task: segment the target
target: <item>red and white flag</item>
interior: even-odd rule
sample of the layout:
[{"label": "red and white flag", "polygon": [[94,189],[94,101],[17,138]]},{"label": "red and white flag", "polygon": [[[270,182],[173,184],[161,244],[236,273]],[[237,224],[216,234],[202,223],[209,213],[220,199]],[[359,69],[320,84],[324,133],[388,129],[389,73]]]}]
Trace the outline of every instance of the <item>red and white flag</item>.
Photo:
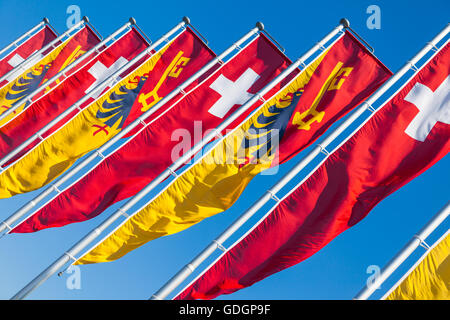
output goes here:
[{"label": "red and white flag", "polygon": [[448,44],[389,101],[375,114],[348,140],[330,155],[305,182],[291,192],[253,228],[242,239],[236,243],[179,295],[175,299],[211,299],[222,294],[228,294],[249,286],[273,274],[305,260],[326,245],[338,235],[360,221],[383,199],[419,175],[433,165],[450,151],[450,45]]},{"label": "red and white flag", "polygon": [[[0,144],[0,159],[5,156],[28,139],[35,133],[88,93],[145,49],[148,45],[141,35],[133,28],[106,49],[96,56],[91,59],[81,63],[79,71],[73,74],[59,83],[53,88],[1,127]],[[59,128],[76,114],[80,111],[77,109],[63,119],[42,135],[44,138]],[[80,107],[82,108],[88,105],[99,97],[102,92],[103,91],[96,92]],[[25,153],[37,144],[41,140],[37,139],[12,160],[13,161]],[[124,76],[133,70],[130,68],[121,75]]]},{"label": "red and white flag", "polygon": [[[20,64],[25,60],[32,54],[42,49],[49,43],[54,40],[57,36],[49,26],[45,25],[42,29],[29,38],[24,42],[0,60],[0,77],[1,77]],[[2,87],[7,81],[6,78],[2,83]]]},{"label": "red and white flag", "polygon": [[[174,136],[174,132],[181,132],[192,138],[191,146],[202,139],[202,134],[218,126],[227,116],[231,114],[278,75],[292,62],[278,50],[262,33],[226,63],[219,68],[192,91],[162,113],[152,115],[146,122],[152,121],[149,125],[103,161],[76,183],[62,193],[55,201],[67,203],[66,210],[54,225],[62,225],[95,217],[112,204],[128,197],[133,196],[181,156],[180,152],[173,152],[180,143],[181,138]],[[261,102],[250,108],[233,123],[231,127],[242,122]],[[265,97],[268,98],[280,89],[291,78],[289,78],[274,87]],[[151,93],[140,95],[139,101],[144,104],[147,98],[152,99]],[[23,228],[30,229],[30,224],[23,224],[16,228],[16,232],[22,232]],[[202,132],[198,133],[200,122]],[[67,215],[73,218],[67,219]]]}]

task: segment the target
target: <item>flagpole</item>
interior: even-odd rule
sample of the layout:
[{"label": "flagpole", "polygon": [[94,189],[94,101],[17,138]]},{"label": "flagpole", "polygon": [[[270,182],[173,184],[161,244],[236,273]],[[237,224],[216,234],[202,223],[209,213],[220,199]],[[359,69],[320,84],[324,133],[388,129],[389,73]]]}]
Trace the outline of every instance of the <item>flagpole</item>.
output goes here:
[{"label": "flagpole", "polygon": [[55,48],[59,45],[58,43],[62,39],[71,34],[74,30],[79,29],[86,24],[87,18],[85,16],[82,20],[66,31],[48,44],[38,51],[35,52],[31,55],[25,60],[23,61],[13,69],[0,78],[0,83],[12,76],[16,77],[27,70],[28,68],[32,67],[34,63],[38,62],[41,53],[45,52],[50,48]]},{"label": "flagpole", "polygon": [[[116,37],[125,30],[130,28],[134,24],[130,21],[136,22],[131,17],[130,20],[125,24],[108,37],[99,43],[84,54],[81,58],[77,59],[73,62],[67,66],[54,76],[40,86],[31,93],[23,98],[14,103],[9,109],[0,115],[0,121],[8,116],[25,103],[27,102],[31,104],[32,102],[32,98],[42,91],[57,80],[61,81],[67,78],[67,73],[78,65],[82,62],[86,62],[83,67],[97,57],[98,55],[89,59],[85,59],[95,52],[99,54],[103,51],[98,50],[106,44],[111,41],[117,41]],[[10,159],[3,162],[3,158],[0,162],[0,166]],[[104,52],[108,47],[103,50]]]},{"label": "flagpole", "polygon": [[380,87],[357,109],[342,122],[335,130],[331,132],[313,149],[302,159],[271,188],[262,196],[246,211],[240,216],[224,231],[204,249],[189,263],[182,269],[151,297],[151,300],[164,299],[176,288],[206,259],[218,248],[224,248],[223,243],[268,202],[272,199],[278,203],[281,201],[276,195],[284,186],[302,170],[318,155],[323,152],[328,157],[329,153],[326,149],[330,143],[349,127],[364,111],[369,110],[375,111],[371,105],[379,98],[395,83],[431,49],[435,47],[438,42],[444,38],[450,30],[450,24],[448,24],[432,41],[428,43],[409,61],[395,74],[390,78]]},{"label": "flagpole", "polygon": [[[36,134],[18,147],[0,161],[0,171],[2,170],[1,166],[20,152],[23,148],[36,139],[41,137],[41,135],[73,111],[80,108],[93,94],[108,86],[113,87],[118,80],[120,75],[142,59],[147,55],[153,56],[152,51],[164,42],[170,37],[185,26],[189,20],[187,18],[178,24],[154,43],[126,64],[120,68],[109,77],[95,87],[95,88],[56,118],[49,123]],[[139,118],[124,129],[102,147],[88,157],[78,165],[74,167],[56,182],[22,207],[5,220],[0,223],[0,232],[3,232],[5,229],[12,230],[12,225],[25,214],[30,210],[34,208],[37,204],[54,191],[59,192],[59,187],[91,162],[98,156],[102,157],[102,152],[106,150],[132,129],[143,121],[145,115],[149,113],[158,106],[158,109],[161,105],[156,104],[155,106],[145,113]]]},{"label": "flagpole", "polygon": [[[116,220],[123,215],[129,219],[139,212],[139,210],[130,215],[126,212],[142,199],[162,182],[171,175],[178,177],[175,171],[181,167],[214,138],[218,136],[217,144],[226,139],[228,135],[224,136],[220,133],[256,103],[259,99],[264,103],[251,113],[252,115],[262,108],[265,102],[264,95],[267,93],[300,66],[303,66],[303,70],[318,58],[317,57],[306,66],[304,62],[309,58],[320,48],[330,40],[345,27],[341,24],[334,29],[330,33],[282,72],[262,89],[246,102],[236,111],[226,119],[216,128],[205,136],[201,141],[196,144],[186,153],[155,178],[145,187],[129,200],[113,214]],[[150,202],[154,200],[153,198]]]},{"label": "flagpole", "polygon": [[[240,45],[255,35],[262,31],[263,25],[258,23],[257,26],[253,28],[246,34],[221,54],[212,60],[193,75],[176,89],[167,95],[146,112],[125,128],[90,156],[68,173],[73,175],[75,171],[77,172],[100,154],[111,146],[135,127],[140,124],[150,115],[155,112],[180,93],[185,94],[184,89],[186,88],[235,50],[240,50]],[[73,246],[59,258],[40,274],[16,294],[11,298],[15,300],[24,298],[56,272],[70,260],[75,260],[75,256],[89,244],[116,219],[115,215],[112,215]],[[178,26],[180,27],[190,23],[189,19],[186,16]],[[51,191],[55,189],[51,187],[47,190]]]},{"label": "flagpole", "polygon": [[[13,47],[17,48],[19,46],[18,43],[32,34],[37,30],[43,26],[49,23],[48,19],[46,18],[43,19],[43,20],[31,29],[29,30],[21,36],[4,48],[0,50],[0,57],[11,48]],[[6,57],[2,57],[0,60],[2,60]]]},{"label": "flagpole", "polygon": [[419,259],[397,282],[394,286],[383,295],[380,300],[385,300],[393,291],[397,289],[397,287],[401,285],[401,284],[418,266],[428,255],[431,251],[432,250],[437,246],[450,234],[450,230],[448,230],[431,246],[429,246],[424,242],[419,245],[423,247],[426,249],[424,253]]},{"label": "flagpole", "polygon": [[[67,109],[51,121],[25,141],[0,160],[0,172],[5,171],[6,168],[1,167],[6,163],[13,158],[33,142],[37,139],[44,140],[43,135],[46,132],[61,120],[62,120],[76,109],[81,110],[81,105],[107,86],[102,85],[107,81],[99,83],[100,84],[86,92],[82,99]],[[31,99],[37,94],[45,89],[49,83],[55,82],[62,75],[63,79],[67,78],[66,73],[76,66],[78,64],[84,60],[82,59],[78,59],[68,66],[27,96],[19,101],[14,103],[12,107],[2,114],[0,116],[0,120],[12,113],[16,109],[20,107],[23,103],[28,102],[32,103]],[[132,19],[131,17],[129,22],[128,22],[107,38],[96,46],[83,55],[88,57],[95,51],[102,53],[97,50],[106,43],[112,40],[116,41],[119,39],[115,39],[120,33],[129,28],[131,29]],[[132,61],[139,61],[135,59],[123,66],[118,70],[119,74],[123,72],[132,66]],[[85,63],[81,68],[89,63],[99,55],[97,55]],[[13,119],[12,117],[7,123]],[[115,75],[114,73],[111,77]]]},{"label": "flagpole", "polygon": [[388,263],[381,272],[370,285],[366,284],[362,290],[353,298],[356,300],[367,300],[380,285],[410,256],[419,246],[423,246],[428,250],[430,249],[425,240],[439,225],[447,219],[450,214],[450,201],[448,201],[446,205],[415,235],[411,239]]}]

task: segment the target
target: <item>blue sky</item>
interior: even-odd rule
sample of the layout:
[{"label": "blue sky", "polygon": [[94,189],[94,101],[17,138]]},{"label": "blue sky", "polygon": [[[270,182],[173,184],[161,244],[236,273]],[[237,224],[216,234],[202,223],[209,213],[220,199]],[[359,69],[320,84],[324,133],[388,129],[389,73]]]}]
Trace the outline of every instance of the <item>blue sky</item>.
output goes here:
[{"label": "blue sky", "polygon": [[[126,2],[104,1],[0,1],[0,48],[5,46],[46,16],[60,33],[64,31],[67,17],[66,10],[69,5],[77,4],[104,38],[132,17],[153,41],[166,32],[186,15],[208,40],[212,49],[218,54],[253,27],[256,21],[262,21],[268,30],[286,49],[286,53],[292,60],[297,58],[336,25],[342,17],[349,18],[352,27],[372,45],[378,58],[395,72],[448,23],[449,1],[309,1],[223,1],[219,3],[212,1],[140,1]],[[450,175],[450,158],[446,156],[432,168],[380,203],[361,223],[342,234],[310,259],[264,280],[251,287],[219,299],[352,299],[370,276],[366,271],[369,265],[383,266],[448,200]],[[260,176],[255,178],[235,205],[229,210],[180,233],[155,240],[114,262],[81,267],[81,289],[69,290],[66,285],[69,273],[59,277],[55,275],[30,295],[30,299],[147,299],[272,185],[303,156],[305,151],[280,168],[276,176]],[[119,203],[92,220],[60,228],[45,230],[34,234],[12,235],[0,239],[0,299],[8,299],[71,246],[118,207]],[[0,201],[0,220],[4,219],[38,193],[34,192]],[[424,251],[420,248],[372,297],[379,298],[414,262]],[[378,5],[381,10],[381,29],[369,30],[366,25],[368,5]],[[448,220],[429,237],[429,244],[441,236],[450,225]],[[230,244],[266,211],[262,211],[225,244]],[[304,170],[291,184],[297,183],[306,174]]]}]

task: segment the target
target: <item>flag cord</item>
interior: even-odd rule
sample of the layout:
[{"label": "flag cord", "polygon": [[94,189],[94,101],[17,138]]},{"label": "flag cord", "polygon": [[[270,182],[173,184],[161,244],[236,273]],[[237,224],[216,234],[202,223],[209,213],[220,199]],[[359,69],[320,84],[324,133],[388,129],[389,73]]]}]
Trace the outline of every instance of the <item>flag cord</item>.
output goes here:
[{"label": "flag cord", "polygon": [[[64,75],[64,79],[66,78],[66,74],[77,66],[84,62],[80,69],[87,65],[98,56],[89,57],[95,52],[99,53],[99,49],[111,41],[115,42],[117,36],[126,30],[130,28],[131,23],[127,22],[121,27],[105,39],[100,42],[95,46],[91,49],[86,52],[83,56],[77,59],[63,69],[47,81],[41,85],[32,92],[25,97],[17,101],[5,112],[0,115],[0,120],[4,119],[11,114],[18,108],[23,105],[27,101],[32,102],[32,98],[41,92],[45,90],[50,84],[54,83],[59,80],[62,75]],[[108,46],[102,50],[106,50],[109,46]]]},{"label": "flag cord", "polygon": [[448,201],[444,207],[436,213],[422,229],[415,235],[409,241],[388,263],[382,270],[380,274],[375,279],[373,283],[365,285],[361,291],[353,298],[356,300],[367,300],[380,285],[413,253],[419,246],[423,246],[427,250],[431,249],[424,241],[433,231],[447,219],[450,214],[450,201]]},{"label": "flag cord", "polygon": [[[367,103],[362,103],[360,107],[347,117],[336,129],[331,132],[312,150],[302,159],[273,186],[270,190],[276,193],[279,191],[313,160],[320,153],[323,148],[328,146],[332,142],[366,111],[369,106],[378,99],[410,69],[408,61],[397,73],[392,76],[367,99]],[[227,239],[264,206],[271,198],[269,193],[265,193],[248,209],[240,216],[226,229],[221,234],[218,239],[223,243]],[[157,291],[156,295],[164,299],[190,275],[183,269],[167,282],[162,288]],[[211,249],[211,245],[209,245],[192,260],[196,263],[201,263],[215,251]],[[450,23],[431,41],[436,44],[444,38],[450,30]],[[428,44],[418,52],[412,60],[416,62],[422,58],[429,50]],[[185,288],[189,286],[210,268],[214,264],[210,264],[198,277],[188,284]],[[304,182],[316,169],[317,167],[307,175],[307,176],[300,184]],[[250,230],[256,227],[262,220],[261,218]],[[341,144],[348,140],[348,136]],[[289,192],[283,199],[291,193]]]},{"label": "flag cord", "polygon": [[[11,298],[12,300],[22,299],[29,295],[36,288],[65,265],[69,260],[68,255],[64,254],[42,272],[22,289]],[[121,215],[120,211],[117,211],[105,220],[95,229],[89,233],[72,247],[68,252],[74,257],[91,242],[104,230],[116,220]],[[220,55],[209,62],[182,84],[180,87],[184,89],[190,85],[217,64],[217,61],[224,58],[234,51],[234,44]],[[179,89],[175,89],[142,115],[140,118],[144,119],[155,112],[179,93]],[[120,132],[113,138],[103,145],[99,150],[104,150],[110,147],[121,138],[130,132],[134,127],[140,123],[139,119],[136,120]],[[64,181],[77,172],[95,158],[95,152],[93,158],[92,155],[75,167],[62,178],[58,182]],[[237,42],[235,44],[240,45],[261,31],[258,27],[254,27]],[[158,45],[163,42],[165,38],[169,37],[186,24],[183,20],[174,28],[154,44],[154,46]],[[17,212],[16,221],[23,213],[28,208],[26,206]],[[38,196],[38,198],[47,193],[49,188]],[[126,205],[121,208],[126,210]]]}]

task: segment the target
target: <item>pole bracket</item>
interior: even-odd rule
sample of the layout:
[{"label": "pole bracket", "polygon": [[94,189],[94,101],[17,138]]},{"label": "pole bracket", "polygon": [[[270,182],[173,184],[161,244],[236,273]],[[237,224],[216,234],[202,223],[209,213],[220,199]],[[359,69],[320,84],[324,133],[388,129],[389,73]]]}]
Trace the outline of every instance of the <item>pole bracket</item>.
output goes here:
[{"label": "pole bracket", "polygon": [[320,148],[320,152],[326,155],[327,156],[328,156],[331,154],[326,150],[327,149],[320,144],[318,144],[316,145]]},{"label": "pole bracket", "polygon": [[365,101],[363,104],[365,104],[367,106],[367,110],[368,110],[373,113],[376,112],[375,108],[369,103]]},{"label": "pole bracket", "polygon": [[220,139],[223,139],[224,137],[221,132],[221,131],[216,129],[215,132],[215,136]]},{"label": "pole bracket", "polygon": [[61,194],[61,191],[56,184],[53,184],[52,186],[53,190],[57,192],[59,194]]},{"label": "pole bracket", "polygon": [[13,229],[9,224],[4,221],[2,221],[2,224],[5,225],[6,228],[10,230],[8,232],[12,230]]},{"label": "pole bracket", "polygon": [[266,103],[267,102],[263,96],[262,94],[258,94],[257,96],[258,100],[262,101],[260,102]]},{"label": "pole bracket", "polygon": [[121,214],[123,216],[126,218],[129,218],[130,217],[128,213],[124,210],[121,208],[118,209],[118,210]]},{"label": "pole bracket", "polygon": [[99,150],[98,151],[97,149],[96,154],[103,159],[105,159],[106,158],[103,153]]},{"label": "pole bracket", "polygon": [[419,70],[415,64],[410,60],[407,62],[410,66],[410,69],[416,72]]},{"label": "pole bracket", "polygon": [[224,252],[228,251],[227,250],[223,245],[216,240],[211,241],[216,244],[217,248]]},{"label": "pole bracket", "polygon": [[168,167],[168,172],[169,170],[170,174],[176,178],[178,178],[178,174],[170,167]]},{"label": "pole bracket", "polygon": [[427,44],[431,46],[431,51],[432,49],[435,53],[436,52],[440,49],[432,42],[428,42]]},{"label": "pole bracket", "polygon": [[73,255],[68,252],[64,252],[64,255],[68,256],[69,258],[70,259],[74,261],[74,262],[78,260],[73,256]]},{"label": "pole bracket", "polygon": [[421,236],[415,235],[412,237],[418,239],[420,243],[418,244],[422,247],[427,250],[430,250],[431,248],[425,241],[425,240],[420,237]]},{"label": "pole bracket", "polygon": [[281,199],[277,197],[275,193],[270,190],[267,190],[267,191],[272,199],[278,203],[281,202]]}]

